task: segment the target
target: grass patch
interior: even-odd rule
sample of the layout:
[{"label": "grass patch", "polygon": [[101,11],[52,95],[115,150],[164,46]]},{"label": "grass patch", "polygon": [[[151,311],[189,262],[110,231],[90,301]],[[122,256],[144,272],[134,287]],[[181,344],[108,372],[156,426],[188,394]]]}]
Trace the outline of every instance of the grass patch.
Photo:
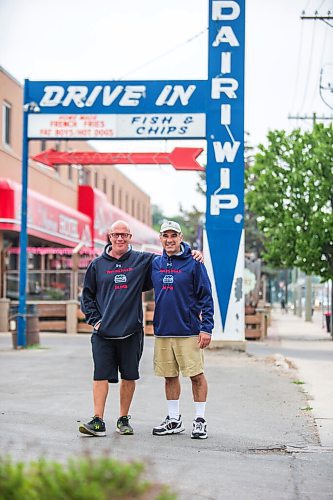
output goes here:
[{"label": "grass patch", "polygon": [[298,385],[302,385],[306,383],[305,382],[300,380],[296,380],[291,383]]},{"label": "grass patch", "polygon": [[313,410],[313,408],[309,406],[307,406],[300,409],[304,411],[309,411]]},{"label": "grass patch", "polygon": [[151,483],[141,478],[145,467],[140,462],[124,463],[108,457],[93,458],[89,456],[69,459],[65,465],[54,461],[43,459],[26,463],[22,462],[15,463],[9,458],[0,458],[0,500],[62,500],[66,499],[75,500],[108,500],[115,499],[128,500],[132,499],[147,500],[176,500],[176,496],[168,490],[166,486]]}]

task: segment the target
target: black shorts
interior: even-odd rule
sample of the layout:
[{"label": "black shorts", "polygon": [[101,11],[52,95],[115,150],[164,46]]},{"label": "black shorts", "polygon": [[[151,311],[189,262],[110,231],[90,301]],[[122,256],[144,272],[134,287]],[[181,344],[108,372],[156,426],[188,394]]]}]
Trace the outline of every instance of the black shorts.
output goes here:
[{"label": "black shorts", "polygon": [[139,364],[143,350],[143,332],[139,332],[123,339],[106,339],[95,333],[91,337],[93,360],[94,360],[94,380],[107,380],[111,383],[118,383],[118,372],[120,372],[121,379],[130,380],[135,380],[139,379]]}]

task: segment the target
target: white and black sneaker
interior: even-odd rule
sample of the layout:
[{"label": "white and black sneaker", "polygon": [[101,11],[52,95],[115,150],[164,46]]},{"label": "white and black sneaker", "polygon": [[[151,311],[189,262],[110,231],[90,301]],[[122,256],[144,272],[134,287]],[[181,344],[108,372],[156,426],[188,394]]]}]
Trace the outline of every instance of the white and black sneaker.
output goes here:
[{"label": "white and black sneaker", "polygon": [[205,419],[200,417],[197,417],[193,422],[193,427],[191,437],[193,439],[207,439],[208,435],[207,434],[207,423]]},{"label": "white and black sneaker", "polygon": [[181,419],[181,416],[179,416],[179,419],[170,418],[168,415],[163,422],[158,426],[154,427],[152,431],[153,435],[158,435],[177,434],[183,432],[185,429]]}]

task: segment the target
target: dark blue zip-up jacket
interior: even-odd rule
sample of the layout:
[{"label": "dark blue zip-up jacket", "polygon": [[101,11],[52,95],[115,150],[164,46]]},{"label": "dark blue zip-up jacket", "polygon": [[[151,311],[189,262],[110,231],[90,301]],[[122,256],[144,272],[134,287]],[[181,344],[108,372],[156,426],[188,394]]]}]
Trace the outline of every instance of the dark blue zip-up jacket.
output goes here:
[{"label": "dark blue zip-up jacket", "polygon": [[143,330],[142,292],[152,288],[150,277],[151,264],[154,254],[135,251],[131,249],[118,259],[110,256],[108,252],[112,246],[107,244],[102,255],[93,260],[88,267],[85,276],[81,300],[81,308],[89,324],[94,325],[101,321],[97,334],[107,338],[123,338]]},{"label": "dark blue zip-up jacket", "polygon": [[159,337],[182,337],[195,336],[202,332],[211,334],[214,325],[213,320],[214,309],[210,282],[205,266],[193,259],[190,247],[186,244],[182,244],[183,254],[169,257],[164,250],[163,256],[155,256],[152,265],[152,279],[155,295],[154,334]]}]

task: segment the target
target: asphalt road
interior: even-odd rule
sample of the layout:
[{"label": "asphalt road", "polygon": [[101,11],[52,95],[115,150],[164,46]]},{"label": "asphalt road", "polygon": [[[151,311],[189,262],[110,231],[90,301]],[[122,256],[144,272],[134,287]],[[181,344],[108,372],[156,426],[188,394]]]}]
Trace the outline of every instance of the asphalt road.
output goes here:
[{"label": "asphalt road", "polygon": [[205,499],[284,499],[333,499],[333,448],[321,444],[316,423],[311,412],[305,409],[308,405],[307,394],[303,392],[303,387],[292,383],[300,378],[297,370],[275,366],[271,358],[224,350],[211,350],[206,352],[206,373],[209,383],[209,393],[206,416],[208,423],[209,439],[201,441],[189,439],[194,412],[189,381],[182,378],[181,412],[186,429],[180,436],[152,436],[152,427],[162,421],[166,414],[163,385],[163,380],[153,375],[152,364],[153,337],[146,338],[141,374],[131,411],[135,436],[120,436],[114,431],[118,412],[118,386],[111,386],[106,411],[107,436],[103,438],[91,438],[78,434],[78,422],[90,419],[92,412],[90,339],[88,335],[41,334],[41,348],[14,352],[9,334],[0,334],[0,455],[10,454],[14,460],[27,460],[43,456],[62,461],[86,452],[96,455],[105,453],[122,460],[142,460],[146,465],[146,474],[149,479],[169,484],[182,500]]}]

